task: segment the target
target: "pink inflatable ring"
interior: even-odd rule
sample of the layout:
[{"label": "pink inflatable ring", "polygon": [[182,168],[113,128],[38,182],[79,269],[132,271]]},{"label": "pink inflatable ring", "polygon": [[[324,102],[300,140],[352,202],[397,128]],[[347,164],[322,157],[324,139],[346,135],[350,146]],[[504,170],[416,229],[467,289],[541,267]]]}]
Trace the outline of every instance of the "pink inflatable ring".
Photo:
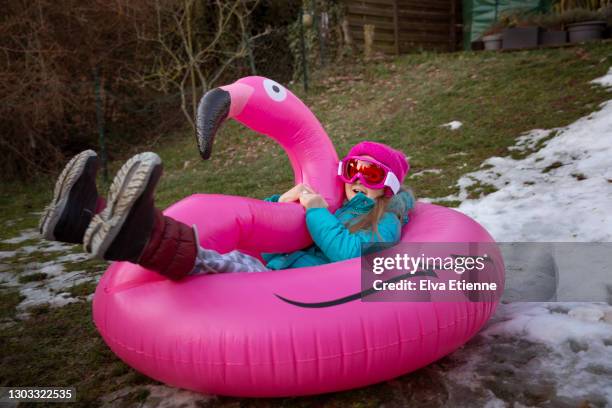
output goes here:
[{"label": "pink inflatable ring", "polygon": [[[361,292],[360,258],[320,266],[250,274],[245,273],[191,276],[179,282],[171,281],[156,273],[127,262],[112,263],[100,280],[93,300],[93,319],[102,337],[116,355],[140,372],[172,386],[213,394],[257,397],[306,395],[349,389],[391,379],[429,364],[455,350],[475,335],[496,309],[497,300],[470,302],[364,302],[355,295]],[[212,139],[223,120],[232,118],[278,141],[286,150],[293,168],[296,182],[306,182],[322,193],[334,210],[342,203],[342,187],[335,176],[338,160],[333,145],[310,110],[288,90],[267,78],[249,77],[207,93],[200,104],[198,138],[203,157],[210,156]],[[252,253],[294,251],[311,243],[304,221],[304,210],[299,204],[266,202],[249,198],[210,194],[195,194],[169,207],[164,213],[199,229],[201,245],[224,252],[237,248]],[[489,234],[472,219],[452,209],[418,202],[402,232],[402,242],[494,242]],[[495,279],[503,284],[503,265],[498,254],[493,257],[498,266]]]}]

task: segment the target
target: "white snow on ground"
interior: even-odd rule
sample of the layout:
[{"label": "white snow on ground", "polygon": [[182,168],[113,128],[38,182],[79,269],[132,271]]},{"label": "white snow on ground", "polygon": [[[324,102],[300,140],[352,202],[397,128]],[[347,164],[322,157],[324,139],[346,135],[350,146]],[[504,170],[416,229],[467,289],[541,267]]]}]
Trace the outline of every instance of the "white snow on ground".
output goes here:
[{"label": "white snow on ground", "polygon": [[[462,201],[459,210],[475,218],[499,241],[612,241],[612,140],[612,100],[602,104],[602,109],[563,128],[547,130],[534,130],[519,138],[514,150],[519,151],[532,148],[540,141],[556,131],[556,135],[544,143],[544,147],[522,159],[516,160],[510,157],[491,157],[483,163],[484,169],[467,174],[459,179],[460,194],[443,198]],[[494,185],[498,190],[480,199],[468,199],[468,188],[476,183]]]},{"label": "white snow on ground", "polygon": [[[24,245],[13,251],[0,251],[0,288],[4,290],[18,289],[23,299],[16,308],[17,312],[15,317],[19,319],[27,318],[31,308],[43,305],[51,307],[59,307],[82,300],[91,301],[92,296],[88,296],[84,299],[72,296],[69,292],[71,287],[87,282],[98,282],[102,271],[66,271],[64,265],[77,263],[90,259],[88,254],[71,252],[74,246],[68,244],[42,240],[37,230],[25,230],[18,236],[1,241],[8,244],[19,244],[28,241],[29,245]],[[53,260],[42,262],[35,261],[38,256],[44,256],[49,253],[55,253]],[[45,274],[32,281],[27,281],[27,276],[36,276],[36,274]],[[3,323],[11,324],[11,320]]]},{"label": "white snow on ground", "polygon": [[[97,282],[100,277],[92,277],[90,274],[83,271],[74,271],[68,272],[63,269],[63,264],[56,261],[52,261],[40,264],[40,268],[33,269],[47,274],[47,277],[41,281],[30,282],[18,285],[20,292],[25,298],[17,307],[17,318],[24,318],[28,316],[28,309],[43,304],[47,304],[51,307],[60,307],[66,304],[79,301],[79,299],[73,296],[67,291],[73,286],[86,282]],[[8,283],[8,287],[13,286]]]},{"label": "white snow on ground", "polygon": [[520,303],[500,304],[495,315],[483,331],[459,350],[447,357],[445,362],[435,364],[430,370],[437,370],[454,403],[448,406],[549,407],[612,407],[612,306],[604,304],[584,303]]},{"label": "white snow on ground", "polygon": [[441,169],[433,168],[431,169],[426,169],[416,172],[411,175],[413,177],[418,177],[429,173],[433,174],[437,174],[441,173],[442,170]]},{"label": "white snow on ground", "polygon": [[147,385],[145,386],[136,386],[126,387],[115,392],[108,394],[101,398],[101,406],[105,408],[121,407],[125,406],[125,399],[129,398],[130,394],[137,393],[147,390],[148,394],[145,400],[137,405],[141,408],[170,408],[174,407],[191,408],[197,408],[207,406],[208,403],[217,399],[215,396],[205,396],[201,394],[185,390],[182,390],[164,386],[156,385]]},{"label": "white snow on ground", "polygon": [[23,230],[19,236],[8,239],[1,241],[3,243],[14,244],[23,242],[29,240],[34,239],[38,239],[39,235],[36,231],[36,230],[31,229],[33,230]]},{"label": "white snow on ground", "polygon": [[[482,170],[467,174],[459,180],[460,194],[444,198],[463,201],[457,209],[474,218],[489,230],[496,240],[504,242],[565,241],[612,242],[612,100],[601,105],[601,110],[578,120],[567,127],[548,130],[534,130],[519,138],[515,150],[530,152],[541,140],[545,147],[517,160],[507,157],[493,157],[485,161]],[[497,313],[484,330],[461,350],[448,358],[459,365],[442,374],[449,388],[464,386],[478,392],[473,403],[507,406],[505,402],[513,401],[525,406],[612,406],[612,306],[604,303],[512,303],[499,305]],[[477,182],[495,185],[497,191],[479,199],[467,199],[467,187]],[[612,87],[612,68],[607,75],[592,82]],[[581,279],[589,279],[584,270],[576,270],[574,274]],[[546,142],[546,136],[554,136]]]},{"label": "white snow on ground", "polygon": [[611,67],[606,75],[603,76],[592,81],[591,82],[591,83],[599,85],[606,87],[612,87],[612,67]]},{"label": "white snow on ground", "polygon": [[445,127],[450,129],[451,130],[456,130],[462,127],[462,122],[458,121],[455,120],[445,124],[441,125],[441,127]]},{"label": "white snow on ground", "polygon": [[4,258],[9,258],[15,256],[16,252],[17,251],[0,251],[0,260]]}]

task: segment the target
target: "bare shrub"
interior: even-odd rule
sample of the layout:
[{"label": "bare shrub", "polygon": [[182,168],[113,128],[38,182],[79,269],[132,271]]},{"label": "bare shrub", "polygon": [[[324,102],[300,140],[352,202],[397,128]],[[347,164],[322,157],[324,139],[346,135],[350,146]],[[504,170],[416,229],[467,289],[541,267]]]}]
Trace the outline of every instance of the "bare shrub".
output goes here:
[{"label": "bare shrub", "polygon": [[57,168],[69,156],[85,148],[96,148],[100,123],[96,120],[96,85],[100,91],[105,133],[111,147],[110,153],[123,151],[131,145],[157,139],[180,123],[180,108],[191,123],[198,97],[217,82],[248,73],[245,43],[266,34],[266,30],[252,34],[249,16],[259,1],[247,0],[216,1],[206,0],[62,0],[15,0],[8,2],[0,16],[0,113],[0,169],[2,178],[23,177]]}]

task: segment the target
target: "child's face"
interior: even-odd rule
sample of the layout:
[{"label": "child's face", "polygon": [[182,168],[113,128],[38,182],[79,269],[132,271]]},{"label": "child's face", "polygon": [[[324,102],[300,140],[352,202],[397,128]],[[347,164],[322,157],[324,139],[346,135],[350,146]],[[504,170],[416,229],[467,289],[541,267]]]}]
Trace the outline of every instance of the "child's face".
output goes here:
[{"label": "child's face", "polygon": [[[345,192],[346,196],[349,201],[358,193],[360,192],[364,194],[371,199],[375,199],[382,196],[384,193],[384,189],[372,189],[362,185],[359,179],[352,183],[345,183]],[[373,159],[372,157],[364,155],[360,157]]]}]

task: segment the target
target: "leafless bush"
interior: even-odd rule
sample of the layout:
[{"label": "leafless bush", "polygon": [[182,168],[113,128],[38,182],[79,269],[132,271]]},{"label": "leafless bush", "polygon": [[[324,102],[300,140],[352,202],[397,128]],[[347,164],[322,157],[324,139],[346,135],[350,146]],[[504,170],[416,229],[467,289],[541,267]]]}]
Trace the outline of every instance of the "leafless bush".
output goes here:
[{"label": "leafless bush", "polygon": [[268,30],[251,35],[249,16],[257,6],[258,0],[218,0],[210,2],[204,2],[193,0],[184,0],[170,4],[162,1],[156,0],[154,5],[157,27],[152,36],[145,33],[139,33],[139,39],[152,44],[162,51],[155,58],[154,69],[145,73],[140,79],[143,84],[165,92],[177,91],[181,98],[181,108],[186,118],[195,131],[194,120],[199,96],[213,85],[229,71],[235,73],[235,62],[248,56],[248,43],[258,37],[268,35]]},{"label": "leafless bush", "polygon": [[114,148],[163,132],[161,125],[176,117],[179,107],[191,121],[197,97],[217,81],[245,70],[246,41],[266,32],[251,34],[248,17],[258,2],[251,0],[161,0],[153,2],[144,0],[10,0],[0,16],[0,153],[3,159],[0,163],[1,177],[25,176],[55,168],[70,155],[84,148],[97,146],[98,124],[96,117],[96,85],[100,91],[104,116],[104,130]]}]

